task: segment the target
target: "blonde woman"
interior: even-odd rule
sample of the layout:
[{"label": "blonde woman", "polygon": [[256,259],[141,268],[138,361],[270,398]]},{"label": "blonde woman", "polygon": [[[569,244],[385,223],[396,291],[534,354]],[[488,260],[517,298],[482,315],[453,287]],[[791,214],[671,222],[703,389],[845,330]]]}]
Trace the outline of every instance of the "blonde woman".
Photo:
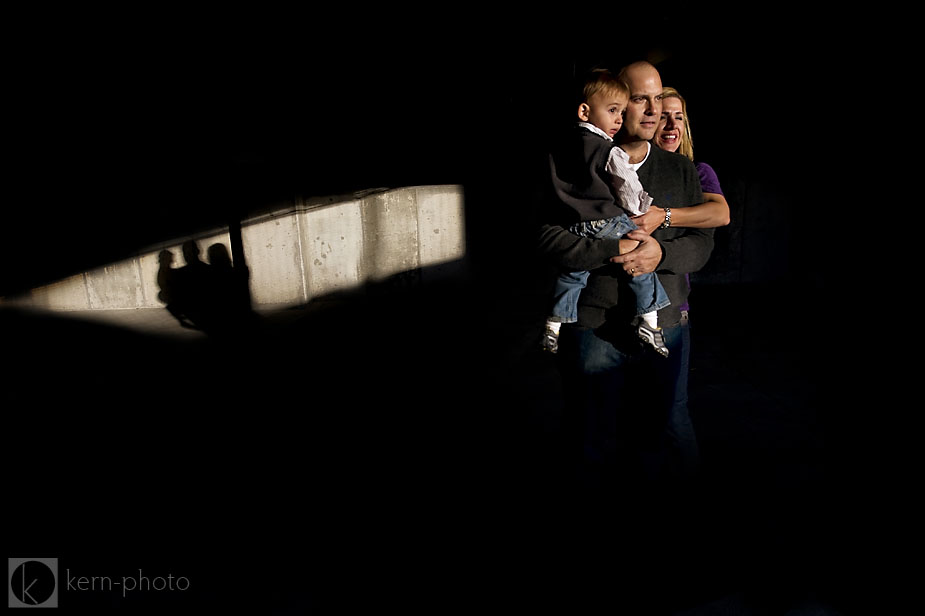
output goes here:
[{"label": "blonde woman", "polygon": [[[728,225],[730,221],[730,210],[715,172],[707,163],[694,161],[690,124],[685,100],[675,88],[663,88],[661,95],[662,112],[653,142],[660,149],[677,153],[689,158],[694,164],[698,172],[705,201],[700,205],[672,210],[651,206],[649,212],[631,219],[640,227],[649,232],[662,226],[705,228],[713,228]],[[675,447],[683,473],[690,477],[696,476],[699,466],[699,448],[687,405],[687,380],[689,368],[690,340],[689,307],[686,301],[681,307],[680,373],[676,385],[673,405],[668,424],[668,434]]]},{"label": "blonde woman", "polygon": [[662,113],[653,143],[661,149],[681,154],[693,161],[699,173],[705,201],[702,205],[677,210],[665,209],[654,206],[646,213],[633,219],[636,224],[650,233],[655,229],[663,225],[668,226],[702,228],[713,228],[728,225],[730,221],[730,210],[715,172],[708,164],[694,160],[690,125],[685,100],[676,89],[665,87],[661,93]]}]

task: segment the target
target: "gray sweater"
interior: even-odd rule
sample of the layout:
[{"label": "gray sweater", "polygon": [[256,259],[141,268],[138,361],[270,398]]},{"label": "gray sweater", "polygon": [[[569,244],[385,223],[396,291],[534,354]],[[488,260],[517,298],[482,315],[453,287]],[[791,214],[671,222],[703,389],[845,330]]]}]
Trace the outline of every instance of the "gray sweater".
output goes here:
[{"label": "gray sweater", "polygon": [[[558,267],[567,271],[591,271],[587,286],[580,294],[577,325],[593,328],[602,327],[615,312],[631,313],[635,300],[631,290],[623,288],[628,278],[619,265],[609,263],[610,258],[619,254],[618,240],[599,240],[579,237],[569,232],[557,221],[548,221],[540,227],[539,250]],[[689,289],[684,274],[699,271],[707,262],[713,247],[713,229],[670,227],[654,231],[652,235],[662,246],[662,259],[657,269],[658,278],[668,293],[671,305],[659,311],[659,325],[664,326],[676,325],[680,320],[680,307],[687,299]],[[698,173],[692,162],[685,157],[653,146],[647,158],[637,171],[642,186],[653,198],[653,206],[679,208],[703,203]],[[629,298],[621,304],[620,297]]]}]

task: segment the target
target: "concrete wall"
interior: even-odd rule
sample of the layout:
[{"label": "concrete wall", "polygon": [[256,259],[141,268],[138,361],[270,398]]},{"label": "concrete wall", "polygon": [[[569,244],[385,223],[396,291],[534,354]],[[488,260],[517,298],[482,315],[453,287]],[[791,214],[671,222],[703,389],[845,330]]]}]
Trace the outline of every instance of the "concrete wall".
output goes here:
[{"label": "concrete wall", "polygon": [[[409,272],[422,282],[460,275],[465,271],[465,218],[462,186],[454,185],[409,187],[367,192],[347,197],[300,199],[242,223],[242,237],[246,261],[250,269],[250,289],[253,306],[299,305],[316,297]],[[205,262],[209,245],[223,243],[231,254],[230,237],[227,228],[189,238],[180,238],[146,249],[131,258],[70,277],[31,291],[30,295],[16,301],[41,308],[70,311],[128,309],[162,307],[157,279],[161,251],[168,250],[174,255],[173,268],[185,265],[180,246],[190,238],[196,241]]]}]

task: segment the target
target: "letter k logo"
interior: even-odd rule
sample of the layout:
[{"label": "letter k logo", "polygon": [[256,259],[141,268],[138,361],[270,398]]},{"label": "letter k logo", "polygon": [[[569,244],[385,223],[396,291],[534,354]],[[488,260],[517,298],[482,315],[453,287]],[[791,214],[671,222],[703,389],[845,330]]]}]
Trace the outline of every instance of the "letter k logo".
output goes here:
[{"label": "letter k logo", "polygon": [[8,607],[57,607],[57,558],[16,559],[11,557],[8,561]]}]

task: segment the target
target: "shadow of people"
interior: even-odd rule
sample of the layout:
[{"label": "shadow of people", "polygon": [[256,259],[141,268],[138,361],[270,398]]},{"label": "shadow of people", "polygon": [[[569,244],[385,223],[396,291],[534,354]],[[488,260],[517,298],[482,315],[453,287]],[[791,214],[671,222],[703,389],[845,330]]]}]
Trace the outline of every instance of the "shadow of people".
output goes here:
[{"label": "shadow of people", "polygon": [[200,265],[205,266],[198,258],[198,248],[194,242],[192,247],[183,246],[183,254],[187,264],[179,269],[172,267],[175,259],[172,251],[166,249],[159,252],[159,268],[157,276],[157,281],[159,289],[158,299],[165,304],[166,309],[176,318],[181,326],[192,329],[200,329],[191,318],[198,312],[193,305],[197,303],[192,296],[195,292],[195,285],[190,284],[191,280],[199,270]]},{"label": "shadow of people", "polygon": [[209,335],[226,337],[238,335],[253,325],[255,314],[251,311],[246,271],[233,266],[227,247],[219,242],[212,244],[207,251],[208,264],[201,260],[199,245],[194,239],[183,243],[182,249],[185,265],[179,268],[173,268],[174,256],[170,250],[163,250],[159,255],[158,285],[160,289],[158,297],[182,327],[200,330]]}]

